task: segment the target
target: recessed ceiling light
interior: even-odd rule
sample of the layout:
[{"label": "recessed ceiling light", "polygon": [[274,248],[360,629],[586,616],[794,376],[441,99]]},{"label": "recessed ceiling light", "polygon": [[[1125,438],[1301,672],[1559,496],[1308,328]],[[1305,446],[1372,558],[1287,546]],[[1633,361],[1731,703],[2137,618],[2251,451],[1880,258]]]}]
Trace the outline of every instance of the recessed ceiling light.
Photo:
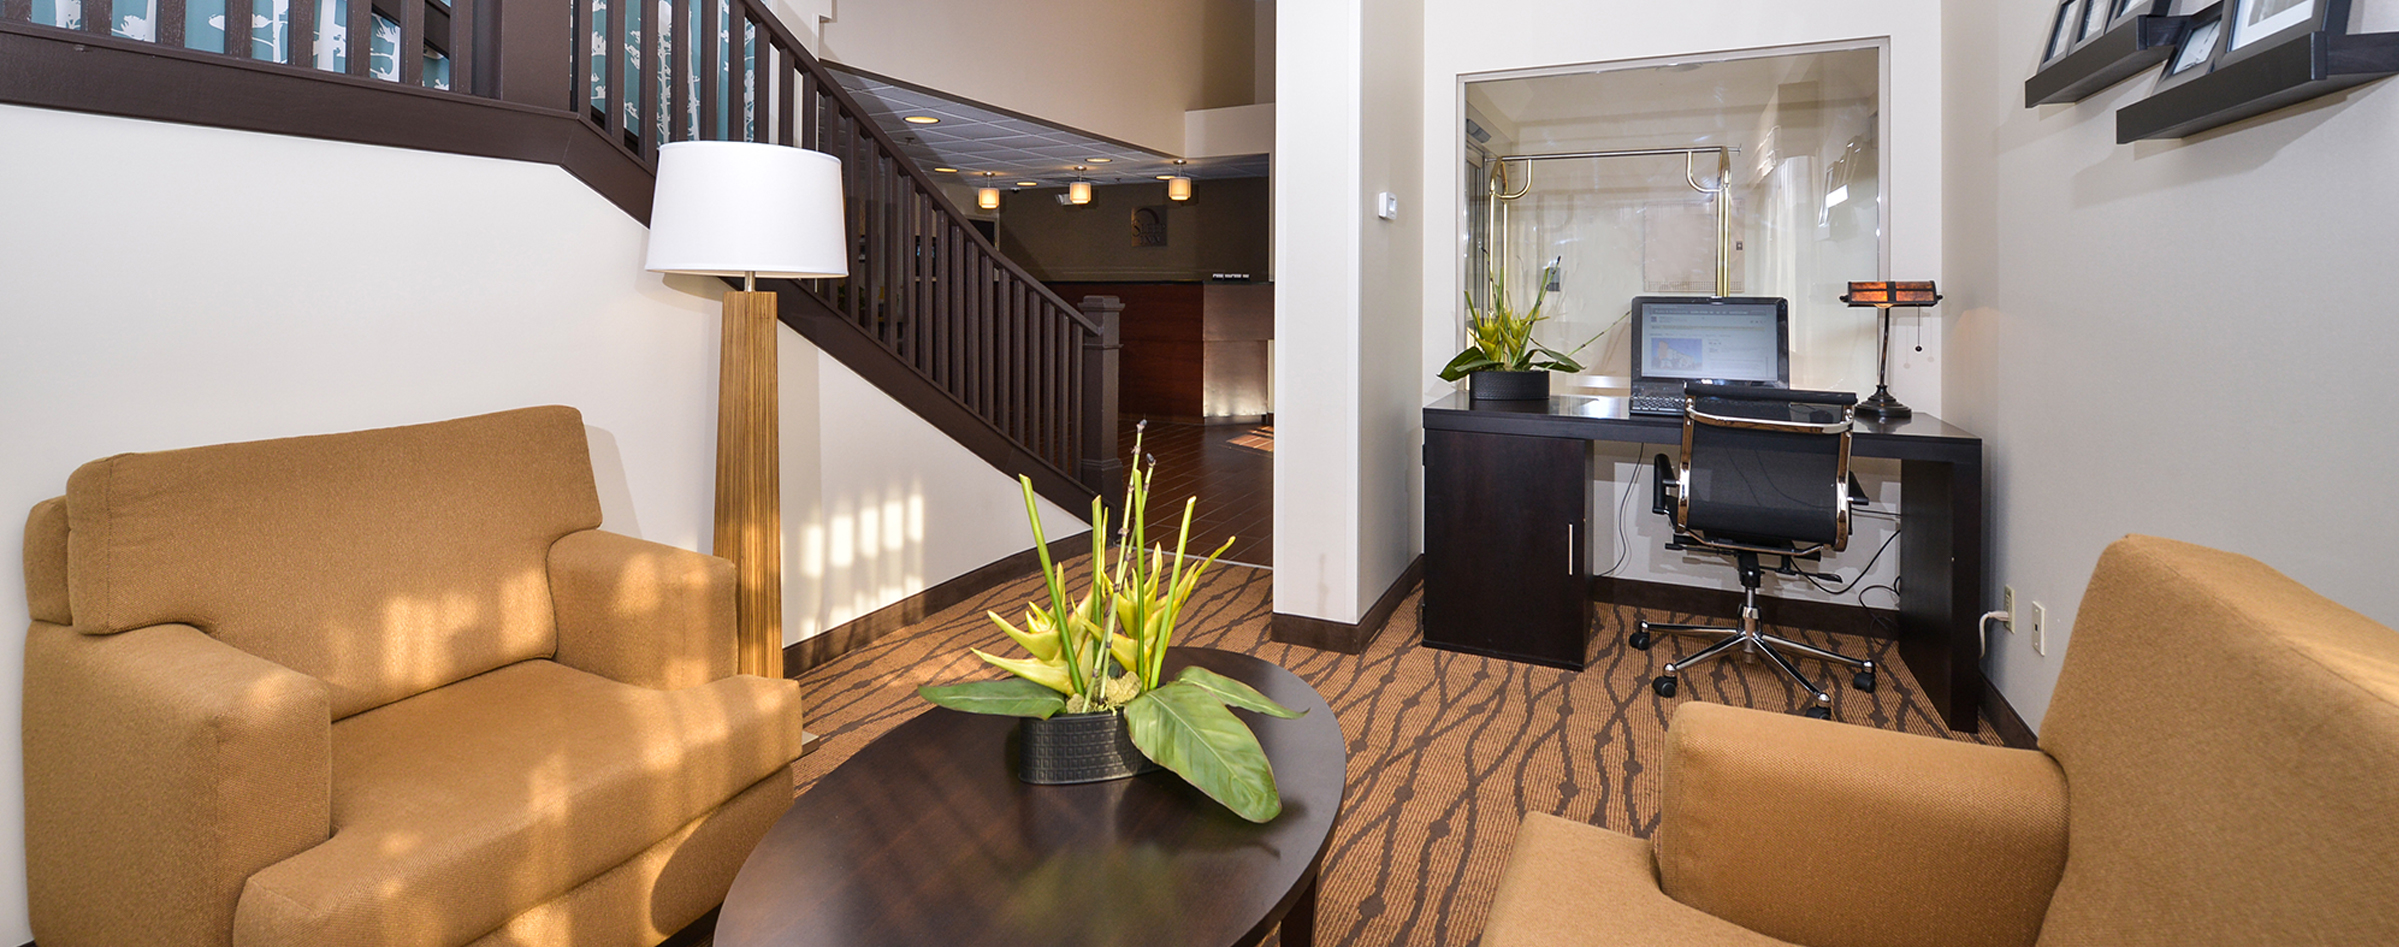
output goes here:
[{"label": "recessed ceiling light", "polygon": [[1039,186],[1039,183],[1035,181],[1020,181],[1015,183],[1017,187],[1035,187]]},{"label": "recessed ceiling light", "polygon": [[1155,176],[1156,179],[1163,180],[1167,180],[1175,177],[1175,175],[1167,174],[1161,174]]},{"label": "recessed ceiling light", "polygon": [[1094,157],[1086,159],[1088,163],[1110,163],[1113,159],[1106,157]]},{"label": "recessed ceiling light", "polygon": [[957,173],[959,169],[948,167],[937,167],[932,170],[938,173]]},{"label": "recessed ceiling light", "polygon": [[939,123],[941,119],[935,116],[921,115],[912,115],[903,117],[903,121],[911,124],[928,125]]}]

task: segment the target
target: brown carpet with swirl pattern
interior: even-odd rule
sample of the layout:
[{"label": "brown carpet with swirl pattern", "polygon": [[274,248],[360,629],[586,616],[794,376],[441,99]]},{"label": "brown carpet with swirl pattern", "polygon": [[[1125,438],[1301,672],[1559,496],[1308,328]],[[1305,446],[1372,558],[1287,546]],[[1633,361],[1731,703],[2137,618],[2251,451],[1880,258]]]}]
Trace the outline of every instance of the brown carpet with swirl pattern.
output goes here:
[{"label": "brown carpet with swirl pattern", "polygon": [[[1179,623],[1178,643],[1242,651],[1278,663],[1313,684],[1338,714],[1349,749],[1347,801],[1321,881],[1318,939],[1328,945],[1468,945],[1476,938],[1523,812],[1551,812],[1646,838],[1657,823],[1659,771],[1666,718],[1678,702],[1704,700],[1782,711],[1801,708],[1800,692],[1762,663],[1716,660],[1685,676],[1678,698],[1660,699],[1647,686],[1660,664],[1698,649],[1705,641],[1671,636],[1647,653],[1621,643],[1638,611],[1599,605],[1588,670],[1578,673],[1419,647],[1414,593],[1364,655],[1349,656],[1268,641],[1271,574],[1262,568],[1220,567],[1209,574]],[[913,694],[917,685],[986,676],[969,646],[1008,654],[1006,638],[983,616],[988,609],[1016,618],[1042,584],[1030,575],[912,625],[802,676],[811,731],[823,736],[821,748],[796,765],[801,791],[878,735],[929,706]],[[1835,694],[1837,721],[1922,734],[1966,738],[1945,730],[1887,641],[1783,629],[1778,633],[1875,659],[1886,669],[1873,695],[1849,689],[1847,673],[1822,670],[1818,685]],[[1694,616],[1659,614],[1653,620],[1696,620]]]}]

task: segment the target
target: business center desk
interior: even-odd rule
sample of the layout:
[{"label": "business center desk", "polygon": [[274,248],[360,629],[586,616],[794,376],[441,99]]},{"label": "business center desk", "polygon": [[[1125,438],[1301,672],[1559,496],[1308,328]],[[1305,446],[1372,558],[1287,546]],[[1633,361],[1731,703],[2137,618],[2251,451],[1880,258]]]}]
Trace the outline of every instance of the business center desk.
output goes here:
[{"label": "business center desk", "polygon": [[[1584,560],[1591,527],[1589,441],[1680,444],[1681,418],[1628,415],[1622,397],[1553,396],[1545,401],[1475,402],[1459,392],[1425,406],[1425,639],[1429,646],[1581,669],[1588,639],[1591,576]],[[1933,416],[1921,413],[1903,422],[1856,422],[1853,455],[1899,459],[1902,470],[1898,653],[1951,729],[1974,733],[1983,692],[1977,624],[1984,608],[1984,504],[1981,439]]]}]

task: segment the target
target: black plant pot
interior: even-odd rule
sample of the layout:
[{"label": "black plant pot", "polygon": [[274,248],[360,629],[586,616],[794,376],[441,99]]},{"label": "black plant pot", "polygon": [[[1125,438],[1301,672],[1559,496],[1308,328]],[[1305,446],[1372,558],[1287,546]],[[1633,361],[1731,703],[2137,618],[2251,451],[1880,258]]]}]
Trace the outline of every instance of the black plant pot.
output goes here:
[{"label": "black plant pot", "polygon": [[1547,399],[1549,395],[1549,372],[1545,370],[1522,371],[1479,371],[1468,374],[1471,400],[1499,400],[1506,401]]},{"label": "black plant pot", "polygon": [[1024,718],[1020,720],[1018,776],[1022,782],[1040,785],[1087,783],[1125,778],[1163,768],[1143,755],[1132,741],[1122,713],[1109,713],[1062,714],[1046,719]]}]

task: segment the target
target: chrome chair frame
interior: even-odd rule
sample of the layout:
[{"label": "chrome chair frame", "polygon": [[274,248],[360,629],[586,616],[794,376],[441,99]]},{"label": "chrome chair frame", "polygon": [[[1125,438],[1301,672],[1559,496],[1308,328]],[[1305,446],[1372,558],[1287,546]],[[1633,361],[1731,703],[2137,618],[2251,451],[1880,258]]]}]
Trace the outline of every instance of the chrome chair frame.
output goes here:
[{"label": "chrome chair frame", "polygon": [[[1646,651],[1658,633],[1723,636],[1683,660],[1667,663],[1652,687],[1662,697],[1674,697],[1678,673],[1738,649],[1746,655],[1764,655],[1780,672],[1809,692],[1813,700],[1807,716],[1830,719],[1831,696],[1800,671],[1783,651],[1852,668],[1854,688],[1871,693],[1875,687],[1876,663],[1762,631],[1756,598],[1765,571],[1758,558],[1763,555],[1784,557],[1780,574],[1800,574],[1792,560],[1845,549],[1849,538],[1852,500],[1849,474],[1855,405],[1842,405],[1842,419],[1833,423],[1782,421],[1724,416],[1700,410],[1698,397],[1687,392],[1681,454],[1674,473],[1672,521],[1677,535],[1668,549],[1699,548],[1735,555],[1745,593],[1736,627],[1641,621],[1627,643]],[[1792,433],[1839,435],[1835,480],[1835,535],[1832,541],[1771,546],[1712,536],[1688,526],[1693,434],[1696,425]],[[1658,458],[1663,475],[1665,456]]]}]

